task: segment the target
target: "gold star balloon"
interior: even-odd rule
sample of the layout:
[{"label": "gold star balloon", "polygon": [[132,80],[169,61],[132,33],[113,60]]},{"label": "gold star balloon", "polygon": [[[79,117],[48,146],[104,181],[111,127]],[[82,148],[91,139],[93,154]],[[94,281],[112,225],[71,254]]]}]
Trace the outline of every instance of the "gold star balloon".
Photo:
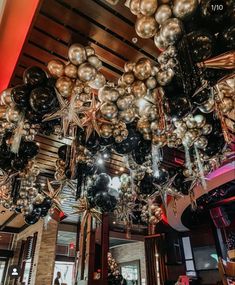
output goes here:
[{"label": "gold star balloon", "polygon": [[79,113],[82,113],[84,116],[84,118],[82,122],[82,127],[86,127],[86,141],[88,140],[90,136],[93,132],[94,130],[100,137],[100,124],[105,123],[110,123],[110,122],[104,119],[98,114],[100,109],[101,104],[96,102],[95,95],[93,94],[91,102],[89,107],[84,106],[79,109]]},{"label": "gold star balloon", "polygon": [[52,187],[51,183],[47,178],[47,188],[46,192],[44,189],[43,192],[44,194],[51,199],[53,207],[58,209],[59,211],[63,212],[62,206],[62,202],[60,201],[64,198],[60,195],[60,193],[62,189],[62,185],[59,186],[56,190]]},{"label": "gold star balloon", "polygon": [[62,123],[62,127],[64,136],[66,136],[68,132],[69,126],[72,124],[81,128],[82,128],[82,124],[79,118],[76,105],[75,103],[76,95],[72,94],[70,101],[65,100],[57,90],[55,89],[60,108],[59,110],[51,114],[47,115],[44,116],[43,122],[49,121],[60,118]]},{"label": "gold star balloon", "polygon": [[101,217],[102,213],[95,208],[90,206],[90,204],[87,198],[88,197],[82,197],[77,201],[78,203],[78,204],[73,206],[73,208],[76,210],[71,215],[75,214],[82,215],[80,214],[84,215],[82,217],[83,222],[86,222],[89,216],[90,216],[96,219],[101,222]]}]

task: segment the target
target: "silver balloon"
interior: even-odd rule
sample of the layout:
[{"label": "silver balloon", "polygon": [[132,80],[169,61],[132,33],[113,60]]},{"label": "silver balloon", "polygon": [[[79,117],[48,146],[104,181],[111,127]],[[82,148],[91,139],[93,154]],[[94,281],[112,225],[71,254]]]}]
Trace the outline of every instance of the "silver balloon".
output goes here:
[{"label": "silver balloon", "polygon": [[156,78],[151,76],[151,77],[148,78],[145,83],[148,89],[153,89],[157,86],[157,82]]},{"label": "silver balloon", "polygon": [[165,39],[163,38],[161,33],[159,31],[154,37],[154,43],[156,47],[160,50],[162,50],[166,49],[167,45]]},{"label": "silver balloon", "polygon": [[99,72],[97,72],[95,79],[92,81],[91,81],[88,83],[90,87],[94,89],[98,89],[102,88],[105,84],[106,83],[106,79],[105,79],[104,75]]},{"label": "silver balloon", "polygon": [[86,63],[81,64],[78,69],[78,76],[81,81],[86,82],[94,80],[96,76],[97,72],[95,67],[90,64],[86,62]]},{"label": "silver balloon", "polygon": [[130,108],[134,101],[134,99],[135,99],[133,95],[127,95],[129,96],[124,96],[119,98],[117,101],[117,105],[120,110],[124,110]]},{"label": "silver balloon", "polygon": [[161,34],[164,39],[165,39],[167,44],[170,45],[174,44],[175,43],[179,40],[182,35],[182,23],[179,19],[175,18],[170,18],[163,23],[161,30]]},{"label": "silver balloon", "polygon": [[168,71],[160,71],[157,75],[157,79],[158,83],[162,86],[164,86],[170,83],[174,76],[174,71],[171,69],[166,70]]},{"label": "silver balloon", "polygon": [[197,8],[199,3],[198,4],[198,0],[174,0],[173,11],[174,15],[178,18],[183,19],[189,18],[188,17],[193,15]]},{"label": "silver balloon", "polygon": [[86,46],[85,49],[87,57],[92,56],[90,55],[95,55],[95,50],[90,46]]},{"label": "silver balloon", "polygon": [[195,146],[200,149],[205,149],[208,143],[208,141],[206,137],[202,136],[200,136],[194,143]]},{"label": "silver balloon", "polygon": [[155,14],[155,19],[161,26],[167,19],[171,18],[172,15],[172,11],[169,5],[164,4],[164,5],[159,6]]},{"label": "silver balloon", "polygon": [[104,86],[104,87],[100,89],[98,93],[98,97],[101,102],[107,102],[109,101],[114,102],[118,99],[120,95],[117,89],[113,88],[109,86]]},{"label": "silver balloon", "polygon": [[212,125],[208,124],[205,124],[202,128],[202,133],[203,135],[207,135],[211,133],[213,128]]},{"label": "silver balloon", "polygon": [[12,107],[11,107],[7,109],[6,112],[6,118],[8,122],[13,123],[17,123],[19,121],[20,117],[20,112],[16,109],[15,109]]},{"label": "silver balloon", "polygon": [[177,51],[175,46],[169,46],[165,51],[165,53],[169,55],[169,57],[176,57],[177,55]]},{"label": "silver balloon", "polygon": [[87,60],[89,63],[97,69],[100,69],[102,66],[102,62],[96,55],[92,55],[88,57]]},{"label": "silver balloon", "polygon": [[69,60],[74,64],[77,65],[79,65],[86,61],[87,56],[86,55],[86,50],[82,45],[78,44],[74,44],[70,46],[68,53]]},{"label": "silver balloon", "polygon": [[157,8],[157,0],[140,0],[140,10],[141,14],[148,16],[150,16],[154,14]]},{"label": "silver balloon", "polygon": [[136,113],[134,108],[129,108],[123,111],[119,112],[120,118],[126,123],[130,123],[134,121],[135,117],[135,115]]},{"label": "silver balloon", "polygon": [[210,98],[207,102],[202,105],[197,108],[199,108],[201,112],[206,113],[211,113],[214,109],[215,103],[214,99]]}]

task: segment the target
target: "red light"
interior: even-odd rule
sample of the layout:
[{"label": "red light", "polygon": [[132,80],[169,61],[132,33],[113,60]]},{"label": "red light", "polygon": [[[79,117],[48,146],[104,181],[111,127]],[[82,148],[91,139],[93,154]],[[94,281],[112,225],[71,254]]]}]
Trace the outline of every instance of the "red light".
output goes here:
[{"label": "red light", "polygon": [[69,247],[72,251],[75,247],[74,242],[73,244],[72,241],[69,245]]},{"label": "red light", "polygon": [[184,164],[184,160],[178,158],[174,158],[174,161],[178,164],[183,165]]}]

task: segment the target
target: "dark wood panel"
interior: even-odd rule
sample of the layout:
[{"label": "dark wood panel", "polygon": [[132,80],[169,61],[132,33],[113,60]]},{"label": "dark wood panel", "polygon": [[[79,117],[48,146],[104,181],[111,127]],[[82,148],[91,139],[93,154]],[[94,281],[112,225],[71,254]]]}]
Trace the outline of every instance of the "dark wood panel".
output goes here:
[{"label": "dark wood panel", "polygon": [[71,27],[76,30],[85,35],[87,35],[103,45],[108,47],[109,49],[114,51],[118,54],[123,56],[125,60],[136,60],[144,55],[139,52],[134,48],[125,43],[96,25],[88,21],[88,19],[84,18],[74,11],[67,8],[54,0],[50,1],[45,1],[42,6],[42,10],[45,14],[49,15],[53,18],[54,17],[66,25]]},{"label": "dark wood panel", "polygon": [[65,3],[81,12],[92,20],[99,23],[99,25],[103,25],[107,31],[107,29],[116,34],[116,36],[122,38],[127,41],[129,45],[133,45],[137,48],[142,49],[146,52],[153,56],[157,54],[157,50],[152,40],[138,39],[138,43],[134,44],[131,39],[136,37],[136,33],[134,27],[128,24],[117,16],[106,9],[94,1],[88,0],[79,0],[81,1],[73,0],[58,0],[61,2]]}]

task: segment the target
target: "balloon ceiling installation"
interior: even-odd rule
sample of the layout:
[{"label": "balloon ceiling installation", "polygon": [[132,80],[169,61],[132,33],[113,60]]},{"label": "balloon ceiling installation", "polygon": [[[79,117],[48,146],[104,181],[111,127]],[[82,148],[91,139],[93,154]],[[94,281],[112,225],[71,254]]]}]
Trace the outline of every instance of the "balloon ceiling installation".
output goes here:
[{"label": "balloon ceiling installation", "polygon": [[[112,212],[116,221],[125,224],[128,232],[135,223],[155,225],[162,219],[166,207],[171,204],[173,212],[177,213],[175,201],[185,195],[190,195],[193,208],[197,205],[194,196],[194,187],[199,184],[206,190],[206,175],[220,166],[230,153],[229,146],[235,129],[232,114],[235,104],[235,83],[233,70],[235,66],[234,42],[235,44],[234,7],[231,1],[225,0],[222,13],[214,13],[210,8],[213,1],[181,0],[132,0],[125,3],[136,17],[135,29],[138,36],[146,39],[153,38],[158,55],[157,62],[142,57],[135,62],[126,62],[123,73],[117,82],[107,82],[101,71],[102,63],[92,47],[73,43],[68,50],[68,63],[53,59],[47,64],[47,72],[38,67],[30,67],[24,71],[23,84],[3,91],[1,95],[0,156],[0,203],[10,210],[23,213],[26,223],[32,224],[56,211],[61,211],[63,186],[67,185],[72,189],[71,193],[76,197],[75,213],[83,215],[83,223],[90,216],[100,221],[102,213]],[[39,183],[40,169],[37,164],[37,157],[40,147],[34,137],[38,133],[72,139],[71,145],[64,145],[59,148],[56,163],[55,181],[48,181],[43,185]],[[102,166],[105,157],[110,157],[114,152],[124,157],[126,171],[120,176],[111,178]],[[170,149],[177,149],[185,154],[184,166],[171,167],[164,165],[164,155]],[[119,1],[107,1],[115,5]]]}]

